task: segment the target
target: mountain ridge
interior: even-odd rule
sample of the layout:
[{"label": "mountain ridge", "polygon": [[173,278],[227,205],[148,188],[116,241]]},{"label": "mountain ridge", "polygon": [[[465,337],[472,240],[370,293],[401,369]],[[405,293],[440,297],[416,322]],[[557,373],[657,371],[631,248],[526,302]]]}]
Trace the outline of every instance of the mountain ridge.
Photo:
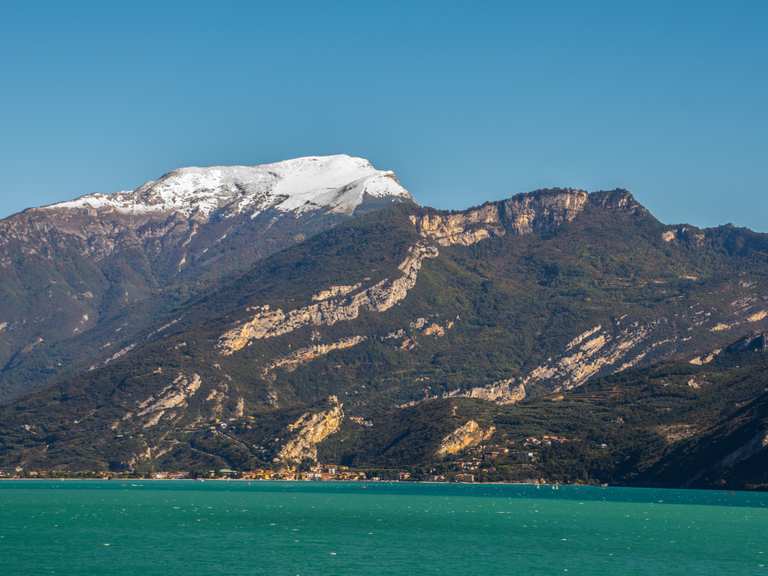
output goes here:
[{"label": "mountain ridge", "polygon": [[165,174],[156,180],[150,180],[133,190],[107,194],[89,194],[70,201],[61,202],[39,208],[40,210],[83,209],[108,209],[136,214],[146,212],[181,212],[188,216],[198,212],[204,219],[221,210],[228,216],[250,211],[251,217],[268,208],[284,211],[305,211],[324,207],[347,212],[353,211],[362,201],[362,195],[368,194],[374,197],[395,196],[411,201],[411,196],[397,181],[394,172],[378,170],[367,160],[346,155],[313,156],[251,166],[239,165],[179,168]]},{"label": "mountain ridge", "polygon": [[[392,172],[375,169],[367,160],[342,155],[327,157],[309,157],[266,165],[234,169],[234,175],[221,174],[222,168],[177,170],[121,196],[87,195],[72,202],[27,210],[0,221],[0,324],[4,325],[0,339],[0,400],[19,394],[27,381],[46,383],[61,373],[61,366],[77,353],[75,339],[150,301],[154,306],[127,321],[126,330],[151,318],[157,308],[211,285],[248,268],[262,258],[366,211],[378,209],[392,202],[412,202],[410,194],[398,184]],[[115,340],[106,333],[94,345],[99,348]],[[178,175],[193,174],[192,181],[172,182]],[[143,209],[134,209],[143,197]],[[200,172],[209,176],[198,180]],[[65,345],[61,353],[55,347]]]},{"label": "mountain ridge", "polygon": [[[399,201],[348,217],[181,296],[132,328],[112,325],[104,334],[122,330],[119,343],[97,351],[91,342],[80,367],[0,409],[0,465],[77,470],[153,470],[282,467],[305,464],[296,459],[367,467],[438,468],[452,474],[481,451],[521,453],[531,433],[568,439],[568,446],[536,453],[538,458],[559,457],[561,464],[542,461],[498,461],[499,466],[481,467],[485,479],[553,478],[619,482],[678,482],[661,463],[675,453],[688,454],[689,429],[702,434],[717,422],[712,405],[728,418],[728,401],[744,402],[758,391],[760,363],[752,367],[751,383],[719,397],[701,374],[716,370],[718,382],[740,378],[740,369],[720,363],[721,352],[748,335],[768,327],[768,236],[728,227],[702,230],[662,224],[625,189],[590,193],[576,189],[546,189],[459,211],[443,211]],[[614,388],[637,400],[637,414],[610,399]],[[672,407],[689,414],[683,422],[657,412]],[[746,484],[756,479],[742,472],[732,481]],[[611,424],[617,417],[632,423],[624,430]],[[584,401],[596,411],[592,416],[578,411]],[[667,371],[686,375],[666,381]]]}]

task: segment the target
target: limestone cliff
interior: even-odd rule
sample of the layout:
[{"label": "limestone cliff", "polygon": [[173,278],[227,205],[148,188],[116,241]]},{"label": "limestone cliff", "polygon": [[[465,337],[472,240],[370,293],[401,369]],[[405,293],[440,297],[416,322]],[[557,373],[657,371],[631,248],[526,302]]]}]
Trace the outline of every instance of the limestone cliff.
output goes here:
[{"label": "limestone cliff", "polygon": [[[197,393],[202,383],[201,377],[194,373],[191,379],[181,372],[173,382],[156,395],[151,396],[138,404],[136,414],[138,418],[144,419],[143,428],[150,428],[158,424],[161,419],[170,411],[185,408],[188,404],[189,399]],[[130,413],[126,415],[126,419],[131,419],[132,415]]]},{"label": "limestone cliff", "polygon": [[264,368],[263,373],[267,375],[278,369],[283,369],[290,372],[294,370],[301,365],[310,362],[315,359],[328,354],[334,351],[348,349],[358,345],[366,340],[366,336],[352,336],[328,343],[318,343],[308,347],[302,348],[290,354],[277,359]]},{"label": "limestone cliff", "polygon": [[411,216],[411,221],[416,227],[421,236],[437,242],[440,246],[463,245],[470,245],[494,235],[502,235],[506,232],[501,224],[499,204],[489,204],[479,208],[455,213],[448,213],[428,212],[421,216]]},{"label": "limestone cliff", "polygon": [[522,401],[526,398],[526,390],[523,384],[514,385],[514,379],[505,379],[484,387],[473,387],[468,391],[458,395],[464,397],[480,399],[496,403],[502,405],[509,405],[518,403]]},{"label": "limestone cliff", "polygon": [[292,438],[284,444],[277,457],[277,461],[287,464],[297,464],[307,460],[317,461],[317,446],[327,438],[339,430],[344,417],[343,406],[335,395],[328,398],[330,407],[326,410],[313,413],[307,412],[288,426],[288,432],[294,434]]},{"label": "limestone cliff", "polygon": [[385,279],[367,288],[338,297],[333,297],[286,312],[281,309],[272,309],[267,305],[256,308],[254,316],[248,321],[222,335],[219,341],[219,348],[223,355],[231,355],[243,349],[255,340],[271,338],[285,334],[306,326],[331,326],[337,323],[356,319],[362,310],[377,312],[384,312],[403,300],[416,284],[419,272],[425,259],[434,258],[438,255],[437,248],[418,242],[410,248],[407,258],[399,265],[398,269],[401,275],[393,280]]},{"label": "limestone cliff", "polygon": [[485,441],[489,440],[495,432],[495,427],[483,428],[474,420],[469,420],[463,425],[444,437],[439,446],[435,454],[439,458],[444,458],[448,456],[456,455],[470,448],[478,445]]},{"label": "limestone cliff", "polygon": [[432,400],[454,398],[468,398],[485,400],[500,405],[511,405],[524,401],[527,394],[524,384],[515,384],[515,380],[511,378],[494,382],[485,386],[477,386],[467,389],[456,389],[440,394],[431,394],[427,391],[424,397],[416,400],[412,400],[398,405],[399,408],[409,408]]},{"label": "limestone cliff", "polygon": [[613,326],[606,327],[598,325],[578,335],[571,340],[560,355],[535,368],[522,379],[523,385],[546,382],[559,388],[570,389],[580,386],[592,377],[608,370],[616,372],[628,369],[638,364],[649,352],[660,347],[672,344],[674,339],[665,339],[653,340],[651,336],[660,323],[656,322],[645,324],[624,320],[615,321]]},{"label": "limestone cliff", "polygon": [[536,232],[552,232],[557,228],[572,221],[590,206],[611,210],[634,212],[644,211],[628,191],[620,190],[590,194],[583,190],[567,188],[555,188],[517,195],[505,201],[484,204],[479,207],[452,213],[424,210],[420,215],[412,216],[411,220],[421,236],[436,242],[439,246],[471,245],[491,237],[509,234],[520,236]]}]

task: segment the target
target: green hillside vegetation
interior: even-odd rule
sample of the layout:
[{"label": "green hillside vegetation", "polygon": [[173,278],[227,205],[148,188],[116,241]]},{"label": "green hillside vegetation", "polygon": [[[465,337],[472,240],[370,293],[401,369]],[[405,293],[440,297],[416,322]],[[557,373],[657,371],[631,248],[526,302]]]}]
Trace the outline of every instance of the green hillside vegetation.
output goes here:
[{"label": "green hillside vegetation", "polygon": [[[364,469],[407,468],[420,477],[455,473],[470,466],[478,479],[577,481],[633,484],[758,486],[766,482],[755,470],[766,450],[727,461],[728,454],[763,431],[765,354],[728,352],[699,367],[689,362],[768,325],[758,311],[768,307],[768,242],[766,236],[731,227],[708,230],[663,225],[623,191],[592,194],[585,209],[571,221],[540,224],[532,233],[518,234],[509,203],[498,203],[504,231],[470,245],[434,245],[440,256],[423,259],[417,281],[404,298],[383,312],[363,308],[355,318],[319,326],[306,325],[281,335],[256,340],[231,355],[221,354],[221,335],[251,319],[260,306],[289,311],[310,305],[313,295],[331,286],[372,286],[403,274],[398,268],[422,239],[410,219],[440,213],[406,203],[359,216],[259,261],[246,272],[201,290],[181,291],[150,311],[152,322],[131,335],[129,352],[109,362],[65,374],[54,386],[0,408],[0,466],[71,470],[171,470],[248,469],[272,466],[291,434],[287,428],[304,414],[326,410],[331,395],[339,398],[345,414],[340,430],[321,440],[317,459]],[[152,425],[136,419],[137,405],[162,395],[179,375],[200,376],[201,389]],[[496,429],[491,440],[447,459],[434,456],[443,438],[470,420]],[[524,383],[527,399],[513,406],[459,396],[501,381]],[[357,337],[357,344],[287,368],[265,369],[293,352]],[[548,214],[546,200],[566,192],[547,191],[529,196],[541,214]],[[573,343],[590,337],[597,353]],[[718,457],[737,468],[717,466]],[[719,455],[712,461],[709,446]]]}]

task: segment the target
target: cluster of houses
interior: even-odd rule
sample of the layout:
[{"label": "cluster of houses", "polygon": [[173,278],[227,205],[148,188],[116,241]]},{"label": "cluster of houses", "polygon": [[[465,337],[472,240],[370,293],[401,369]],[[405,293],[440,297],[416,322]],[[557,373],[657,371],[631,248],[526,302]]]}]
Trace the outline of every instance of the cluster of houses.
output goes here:
[{"label": "cluster of houses", "polygon": [[294,480],[317,481],[328,481],[332,480],[345,481],[367,480],[366,472],[353,470],[343,466],[317,464],[306,470],[298,470],[294,468],[283,468],[275,470],[271,469],[257,469],[240,473],[239,478],[253,480]]},{"label": "cluster of houses", "polygon": [[[328,464],[317,464],[307,469],[300,470],[296,468],[286,467],[277,469],[267,468],[259,468],[242,471],[225,468],[210,471],[201,477],[212,479],[263,480],[293,480],[316,481],[329,481],[333,480],[346,481],[366,480],[370,479],[365,472],[351,469],[347,467]],[[184,479],[192,477],[188,472],[175,472],[159,471],[150,474],[150,478],[159,480],[172,479]]]},{"label": "cluster of houses", "polygon": [[[432,478],[422,478],[437,481],[446,479],[458,482],[471,482],[504,479],[508,479],[507,475],[510,469],[516,469],[517,476],[522,476],[527,481],[534,482],[538,480],[535,476],[529,475],[535,472],[533,466],[540,458],[540,451],[544,448],[569,442],[568,437],[546,434],[542,436],[530,436],[514,442],[509,441],[504,444],[481,444],[470,449],[454,460],[446,462],[443,467],[443,474]],[[507,472],[502,476],[497,475],[499,466]]]},{"label": "cluster of houses", "polygon": [[532,447],[551,446],[554,444],[568,443],[569,439],[565,437],[556,435],[544,435],[540,438],[531,436],[526,438],[524,442],[524,447]]},{"label": "cluster of houses", "polygon": [[[424,469],[396,470],[361,470],[333,464],[316,464],[306,467],[258,468],[244,471],[225,468],[198,473],[183,471],[157,471],[141,476],[159,480],[204,479],[325,481],[398,481],[471,482],[501,479],[496,473],[498,465],[507,470],[511,467],[519,467],[522,474],[538,460],[540,450],[546,447],[569,442],[569,438],[553,435],[527,437],[518,441],[504,444],[482,444],[470,449],[460,456]],[[135,472],[122,473],[100,472],[77,474],[25,470],[18,466],[14,469],[0,469],[0,478],[53,478],[65,476],[75,476],[83,478],[99,478],[108,479],[140,476]]]}]

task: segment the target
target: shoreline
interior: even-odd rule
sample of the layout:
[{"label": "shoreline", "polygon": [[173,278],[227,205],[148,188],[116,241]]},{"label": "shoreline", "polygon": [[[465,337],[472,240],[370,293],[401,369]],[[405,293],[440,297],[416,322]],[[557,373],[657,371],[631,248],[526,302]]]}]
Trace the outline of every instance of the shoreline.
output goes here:
[{"label": "shoreline", "polygon": [[456,482],[424,480],[353,480],[279,479],[206,478],[199,479],[185,478],[174,479],[166,478],[85,478],[71,477],[49,478],[5,478],[0,478],[0,482],[72,482],[76,481],[93,482],[145,482],[162,483],[167,482],[190,483],[212,483],[308,484],[361,484],[384,485],[390,484],[401,485],[430,485],[449,486],[453,485],[470,486],[524,486],[542,488],[550,488],[553,492],[563,488],[621,489],[642,490],[671,490],[685,492],[709,492],[757,494],[768,493],[768,487],[751,489],[743,488],[698,488],[674,486],[651,486],[612,484],[566,483],[506,482],[502,481],[490,482]]},{"label": "shoreline", "polygon": [[416,480],[376,480],[330,479],[326,480],[314,479],[279,479],[209,478],[140,478],[124,477],[102,478],[80,477],[44,477],[40,478],[0,477],[0,482],[7,481],[34,481],[125,481],[178,482],[236,482],[240,483],[249,482],[268,483],[314,483],[323,484],[344,483],[367,484],[421,484],[452,485],[456,484],[469,485],[517,485],[540,486],[561,486],[619,487],[631,487],[622,485],[606,485],[582,483],[565,483],[559,482],[547,483],[500,481],[486,482]]}]

